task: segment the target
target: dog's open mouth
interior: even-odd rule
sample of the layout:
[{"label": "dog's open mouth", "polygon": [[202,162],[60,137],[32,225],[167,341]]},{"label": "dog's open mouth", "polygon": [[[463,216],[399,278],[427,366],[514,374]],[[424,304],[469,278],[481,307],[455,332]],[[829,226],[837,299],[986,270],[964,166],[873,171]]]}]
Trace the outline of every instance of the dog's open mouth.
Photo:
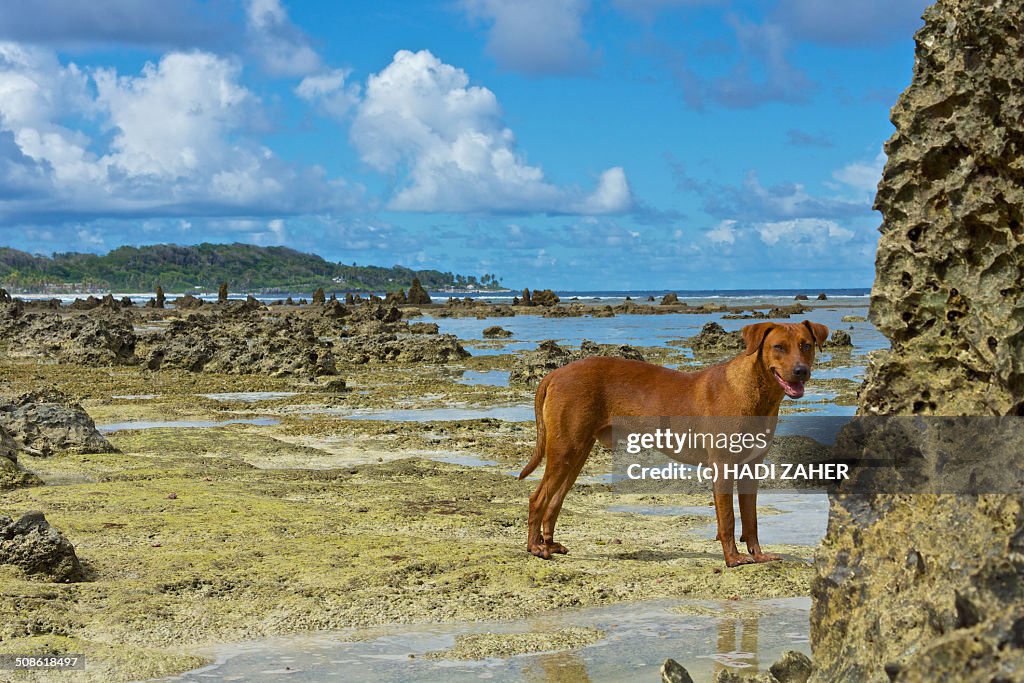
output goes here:
[{"label": "dog's open mouth", "polygon": [[782,388],[783,388],[786,395],[792,398],[799,398],[803,396],[804,392],[804,383],[799,381],[789,382],[785,381],[774,369],[772,371],[775,378]]}]

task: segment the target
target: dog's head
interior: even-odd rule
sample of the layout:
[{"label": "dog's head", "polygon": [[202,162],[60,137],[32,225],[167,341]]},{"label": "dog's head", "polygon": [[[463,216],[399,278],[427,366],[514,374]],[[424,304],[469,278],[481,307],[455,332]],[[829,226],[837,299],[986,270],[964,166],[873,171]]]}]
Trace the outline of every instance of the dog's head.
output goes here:
[{"label": "dog's head", "polygon": [[741,329],[746,346],[744,354],[749,355],[758,354],[766,370],[780,386],[787,396],[794,398],[803,397],[805,383],[810,377],[816,348],[821,349],[830,332],[826,326],[806,320],[801,323],[780,323],[768,322],[749,325]]}]

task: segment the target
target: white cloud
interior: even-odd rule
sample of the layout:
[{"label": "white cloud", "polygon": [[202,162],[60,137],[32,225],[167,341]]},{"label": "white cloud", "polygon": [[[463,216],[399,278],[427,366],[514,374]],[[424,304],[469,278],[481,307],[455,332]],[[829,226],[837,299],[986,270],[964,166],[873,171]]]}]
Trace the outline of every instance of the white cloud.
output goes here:
[{"label": "white cloud", "polygon": [[722,220],[711,230],[707,231],[706,236],[713,244],[734,244],[736,240],[734,228],[737,222],[734,220]]},{"label": "white cloud", "polygon": [[153,176],[167,178],[190,176],[210,167],[224,167],[232,156],[239,152],[227,142],[227,134],[241,126],[245,117],[245,107],[256,98],[238,83],[240,66],[209,53],[169,53],[157,64],[147,64],[139,77],[119,76],[112,69],[98,70],[95,75],[99,106],[109,113],[109,124],[117,130],[111,143],[111,154],[103,160],[129,176]]},{"label": "white cloud", "polygon": [[795,220],[771,222],[755,224],[754,228],[764,243],[771,246],[779,245],[788,246],[794,246],[798,245],[809,246],[819,250],[849,241],[854,235],[852,231],[842,227],[836,221],[813,218],[804,218]]},{"label": "white cloud", "polygon": [[531,75],[568,75],[588,72],[598,62],[598,56],[582,37],[583,19],[590,7],[590,0],[463,0],[462,6],[470,16],[491,23],[486,50],[503,68]]},{"label": "white cloud", "polygon": [[860,161],[851,163],[833,172],[832,177],[836,180],[853,188],[873,195],[877,189],[887,157],[883,150],[871,162]]},{"label": "white cloud", "polygon": [[321,71],[323,67],[320,57],[309,43],[309,39],[302,31],[292,24],[285,9],[279,0],[247,0],[246,7],[247,32],[251,42],[251,49],[260,60],[268,73],[274,76],[284,76],[293,77],[310,75]]},{"label": "white cloud", "polygon": [[574,207],[576,212],[586,214],[596,214],[621,212],[632,205],[632,194],[623,167],[613,167],[602,173],[597,186],[593,193],[585,198]]},{"label": "white cloud", "polygon": [[471,86],[465,71],[444,63],[428,51],[399,51],[389,66],[368,78],[364,100],[357,107],[349,137],[363,160],[377,170],[394,173],[407,169],[407,181],[390,200],[390,209],[408,211],[554,212],[609,213],[628,210],[633,200],[622,168],[610,168],[603,173],[595,191],[590,196],[546,182],[542,168],[528,164],[517,151],[513,132],[503,124],[502,111],[493,92],[481,86]]},{"label": "white cloud", "polygon": [[346,81],[351,72],[349,69],[336,69],[320,74],[305,77],[295,89],[297,95],[308,102],[317,104],[327,115],[337,119],[342,119],[359,102],[360,92],[359,84],[347,84]]},{"label": "white cloud", "polygon": [[[62,65],[49,50],[0,43],[0,178],[9,189],[0,192],[0,218],[23,221],[36,214],[77,218],[99,215],[185,214],[206,215],[236,211],[252,214],[308,212],[351,204],[354,193],[339,180],[327,180],[320,168],[295,169],[246,136],[247,125],[260,104],[258,98],[240,84],[240,67],[236,62],[204,52],[170,52],[155,64],[147,64],[138,75],[119,75],[114,69],[96,69],[90,76],[72,64]],[[75,129],[57,122],[84,120],[93,125]],[[92,131],[97,127],[106,134],[100,138]]]}]

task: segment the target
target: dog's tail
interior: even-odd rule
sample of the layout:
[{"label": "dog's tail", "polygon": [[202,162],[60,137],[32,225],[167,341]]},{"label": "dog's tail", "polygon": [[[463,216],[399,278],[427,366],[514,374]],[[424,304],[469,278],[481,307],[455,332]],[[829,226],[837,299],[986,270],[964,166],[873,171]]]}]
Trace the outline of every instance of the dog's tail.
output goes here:
[{"label": "dog's tail", "polygon": [[521,481],[532,473],[542,461],[544,456],[544,445],[546,441],[546,433],[543,412],[544,403],[548,386],[548,377],[546,376],[541,382],[539,386],[535,397],[535,411],[537,434],[537,440],[533,457],[518,476]]}]

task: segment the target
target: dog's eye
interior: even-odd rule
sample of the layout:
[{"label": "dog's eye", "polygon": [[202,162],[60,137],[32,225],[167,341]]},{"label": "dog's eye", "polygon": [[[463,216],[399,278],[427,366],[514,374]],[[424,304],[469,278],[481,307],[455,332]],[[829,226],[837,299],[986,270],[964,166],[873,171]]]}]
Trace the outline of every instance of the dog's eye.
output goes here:
[{"label": "dog's eye", "polygon": [[784,349],[783,345],[779,344],[775,344],[773,348],[778,351],[784,351]]},{"label": "dog's eye", "polygon": [[810,350],[812,347],[812,345],[808,343],[803,343],[802,346],[802,350]]}]

